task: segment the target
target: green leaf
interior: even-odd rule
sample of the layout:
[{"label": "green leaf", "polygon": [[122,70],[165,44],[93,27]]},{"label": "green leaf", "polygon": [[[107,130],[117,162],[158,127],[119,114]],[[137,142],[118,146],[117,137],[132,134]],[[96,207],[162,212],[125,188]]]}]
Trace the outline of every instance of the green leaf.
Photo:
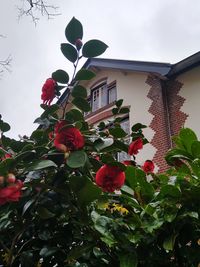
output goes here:
[{"label": "green leaf", "polygon": [[55,216],[55,214],[49,211],[47,208],[43,207],[38,207],[37,212],[39,216],[43,219],[47,219],[51,218]]},{"label": "green leaf", "polygon": [[93,72],[89,70],[85,69],[80,69],[77,73],[75,77],[76,82],[77,81],[84,80],[90,80],[96,76],[97,75]]},{"label": "green leaf", "polygon": [[191,145],[191,150],[192,154],[195,158],[199,158],[200,160],[200,141],[193,141]]},{"label": "green leaf", "polygon": [[102,139],[104,138],[100,139],[99,139],[94,142],[94,146],[98,152],[99,151],[100,151],[107,147],[111,146],[113,143],[113,139],[111,138]]},{"label": "green leaf", "polygon": [[187,128],[184,128],[180,130],[179,139],[180,137],[181,142],[186,150],[187,152],[191,153],[191,146],[194,141],[197,141],[197,137],[196,135],[191,129]]},{"label": "green leaf", "polygon": [[126,114],[130,112],[130,109],[125,107],[122,107],[119,111],[120,114]]},{"label": "green leaf", "polygon": [[57,166],[53,161],[49,160],[37,160],[30,164],[26,170],[26,171],[30,171],[39,170],[51,167],[57,167]]},{"label": "green leaf", "polygon": [[113,115],[114,115],[118,114],[119,110],[119,108],[113,108],[112,111]]},{"label": "green leaf", "polygon": [[64,56],[70,61],[74,63],[77,59],[78,57],[77,50],[70,44],[66,43],[62,43],[61,46],[61,50]]},{"label": "green leaf", "polygon": [[138,167],[131,166],[127,166],[126,169],[125,173],[126,177],[126,180],[130,186],[134,191],[138,191],[139,190],[145,200],[150,200],[153,198],[154,194],[154,189],[151,183],[147,182],[146,178],[146,174],[140,169],[136,168]]},{"label": "green leaf", "polygon": [[80,204],[82,205],[86,205],[98,199],[98,197],[102,194],[102,190],[94,184],[91,180],[87,179],[85,184],[78,193],[78,199]]},{"label": "green leaf", "polygon": [[0,129],[2,132],[6,132],[10,130],[10,125],[8,123],[1,121],[0,122]]},{"label": "green leaf", "polygon": [[173,250],[175,241],[177,236],[177,233],[176,235],[172,235],[168,237],[164,240],[163,247],[166,251],[168,251]]},{"label": "green leaf", "polygon": [[52,77],[55,81],[63,84],[67,84],[69,80],[69,76],[68,73],[63,70],[60,69],[52,73]]},{"label": "green leaf", "polygon": [[45,109],[46,110],[42,113],[41,117],[42,119],[47,118],[48,118],[48,116],[53,114],[60,108],[59,105],[55,104],[54,104],[50,106],[46,106]]},{"label": "green leaf", "polygon": [[133,132],[136,132],[141,129],[146,128],[147,128],[147,126],[140,123],[137,123],[133,125],[131,129],[132,129]]},{"label": "green leaf", "polygon": [[42,248],[40,252],[40,256],[46,258],[44,257],[48,257],[54,255],[56,251],[57,253],[58,249],[57,247],[45,247],[43,248]]},{"label": "green leaf", "polygon": [[73,104],[81,110],[85,112],[87,112],[91,110],[90,103],[89,105],[88,101],[81,97],[77,97],[73,99],[72,102]]},{"label": "green leaf", "polygon": [[65,120],[70,121],[68,122],[72,123],[79,121],[83,121],[84,120],[83,113],[77,109],[71,109],[70,111],[66,113],[65,118]]},{"label": "green leaf", "polygon": [[115,138],[122,138],[128,135],[127,134],[121,127],[114,127],[116,128],[111,128],[109,131],[111,135]]},{"label": "green leaf", "polygon": [[137,255],[134,251],[134,254],[133,252],[129,254],[124,254],[124,252],[121,256],[120,254],[120,267],[137,267],[138,265]]},{"label": "green leaf", "polygon": [[121,107],[123,103],[123,99],[120,99],[116,101],[115,105],[119,108]]},{"label": "green leaf", "polygon": [[74,16],[68,24],[65,30],[65,35],[67,39],[70,43],[75,44],[76,40],[78,39],[82,39],[83,35],[83,29],[82,25],[79,20],[77,20]]},{"label": "green leaf", "polygon": [[82,150],[78,151],[71,152],[69,158],[67,160],[67,165],[71,168],[77,168],[84,167],[85,164],[87,160],[87,154]]},{"label": "green leaf", "polygon": [[0,176],[4,176],[5,175],[14,168],[15,164],[15,160],[11,158],[8,158],[6,159],[1,162],[0,163]]},{"label": "green leaf", "polygon": [[165,197],[180,198],[181,194],[180,190],[176,187],[172,185],[165,185],[161,188],[160,192],[157,197],[159,199],[161,199]]},{"label": "green leaf", "polygon": [[96,57],[100,55],[105,52],[105,51],[108,47],[105,43],[99,40],[94,39],[92,40],[91,40],[85,43],[82,50],[82,55],[87,58]]},{"label": "green leaf", "polygon": [[86,88],[80,85],[76,85],[73,89],[71,94],[72,94],[73,97],[78,97],[87,98],[87,92]]}]

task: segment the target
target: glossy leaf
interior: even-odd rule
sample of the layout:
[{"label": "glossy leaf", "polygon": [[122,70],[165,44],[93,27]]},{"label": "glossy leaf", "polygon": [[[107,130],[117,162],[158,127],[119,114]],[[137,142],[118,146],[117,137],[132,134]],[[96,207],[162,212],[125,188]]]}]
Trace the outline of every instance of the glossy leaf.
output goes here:
[{"label": "glossy leaf", "polygon": [[75,77],[76,82],[77,81],[86,80],[90,80],[96,76],[97,75],[93,72],[89,70],[85,69],[80,69],[77,73]]},{"label": "glossy leaf", "polygon": [[2,132],[6,132],[10,130],[10,125],[8,123],[1,121],[0,122],[0,129]]},{"label": "glossy leaf", "polygon": [[114,127],[116,128],[111,128],[109,131],[111,135],[115,138],[122,138],[128,135],[127,134],[121,127]]},{"label": "glossy leaf", "polygon": [[88,58],[92,57],[96,57],[104,53],[105,51],[108,47],[105,43],[99,40],[93,39],[95,40],[91,40],[85,43],[82,49],[82,53],[84,57]]},{"label": "glossy leaf", "polygon": [[197,137],[196,135],[191,129],[187,128],[182,128],[184,129],[181,129],[179,136],[180,139],[187,152],[191,153],[191,146],[194,141],[197,141]]},{"label": "glossy leaf", "polygon": [[138,265],[137,254],[135,253],[132,253],[128,254],[122,254],[120,257],[120,267],[137,267]]},{"label": "glossy leaf", "polygon": [[83,121],[84,120],[83,113],[77,109],[71,109],[70,111],[66,113],[65,118],[66,120],[72,123],[79,121]]},{"label": "glossy leaf", "polygon": [[87,155],[84,151],[80,150],[81,151],[77,151],[71,152],[69,158],[67,160],[67,165],[71,168],[77,168],[84,167],[84,166],[86,163],[87,159]]},{"label": "glossy leaf", "polygon": [[74,97],[78,97],[87,98],[87,92],[86,88],[80,85],[76,85],[73,89],[72,92],[72,96]]},{"label": "glossy leaf", "polygon": [[55,81],[63,84],[67,84],[69,80],[69,76],[68,73],[63,70],[60,69],[52,73],[52,77]]},{"label": "glossy leaf", "polygon": [[70,61],[74,63],[77,59],[78,57],[77,50],[70,44],[66,43],[62,43],[61,46],[61,50],[64,56]]},{"label": "glossy leaf", "polygon": [[34,162],[29,165],[26,169],[26,171],[30,171],[39,170],[51,167],[55,167],[54,168],[58,166],[52,161],[50,160],[38,160]]},{"label": "glossy leaf", "polygon": [[91,110],[91,108],[88,102],[88,101],[83,98],[79,97],[77,97],[73,99],[72,102],[73,104],[81,110],[85,112],[87,112]]},{"label": "glossy leaf", "polygon": [[73,17],[69,23],[68,24],[65,30],[65,35],[67,39],[70,43],[75,44],[76,40],[78,39],[82,39],[83,35],[83,28],[81,22],[74,17]]}]

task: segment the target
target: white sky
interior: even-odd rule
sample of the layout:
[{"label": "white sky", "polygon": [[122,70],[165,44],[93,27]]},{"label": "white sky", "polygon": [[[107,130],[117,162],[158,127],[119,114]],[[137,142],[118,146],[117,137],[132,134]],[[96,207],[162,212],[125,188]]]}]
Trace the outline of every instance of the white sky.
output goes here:
[{"label": "white sky", "polygon": [[[41,100],[41,88],[45,80],[50,77],[52,72],[58,69],[63,69],[69,72],[71,70],[71,66],[61,53],[60,48],[60,43],[67,42],[65,38],[64,31],[67,24],[71,19],[74,16],[82,22],[84,29],[84,35],[83,42],[92,39],[99,39],[105,42],[109,47],[102,57],[109,58],[164,62],[175,63],[200,50],[200,0],[126,0],[122,1],[118,0],[56,0],[52,1],[55,5],[60,7],[59,11],[61,15],[49,20],[45,17],[41,18],[36,27],[32,22],[30,17],[23,17],[18,23],[18,12],[16,6],[21,4],[20,0],[0,0],[0,33],[7,37],[0,39],[0,60],[5,59],[10,53],[13,59],[12,62],[12,73],[4,73],[0,81],[0,113],[3,117],[11,126],[11,131],[6,134],[17,139],[18,134],[25,135],[29,135],[38,125],[32,123],[41,113],[42,109],[40,108]],[[82,61],[81,65],[86,62]]]}]

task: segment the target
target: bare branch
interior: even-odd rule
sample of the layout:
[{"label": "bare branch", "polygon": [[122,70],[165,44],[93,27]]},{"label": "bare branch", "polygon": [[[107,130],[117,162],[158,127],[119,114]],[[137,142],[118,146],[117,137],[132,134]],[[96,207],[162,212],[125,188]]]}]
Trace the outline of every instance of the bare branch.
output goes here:
[{"label": "bare branch", "polygon": [[50,4],[46,3],[50,0],[46,1],[42,0],[21,0],[22,2],[22,3],[21,7],[17,7],[17,8],[19,12],[19,19],[24,16],[29,16],[31,17],[33,22],[36,24],[39,19],[39,16],[47,16],[48,19],[51,19],[56,16],[60,15],[60,13],[58,13],[58,7],[53,5],[54,4]]},{"label": "bare branch", "polygon": [[0,78],[1,76],[5,70],[9,72],[11,72],[11,63],[12,59],[10,54],[5,60],[0,60]]}]

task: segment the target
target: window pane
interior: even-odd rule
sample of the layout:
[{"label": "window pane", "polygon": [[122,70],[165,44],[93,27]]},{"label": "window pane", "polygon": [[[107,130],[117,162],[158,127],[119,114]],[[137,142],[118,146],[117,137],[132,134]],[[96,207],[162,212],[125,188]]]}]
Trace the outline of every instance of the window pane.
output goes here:
[{"label": "window pane", "polygon": [[104,84],[101,88],[101,107],[103,107],[107,105],[107,86],[105,85]]},{"label": "window pane", "polygon": [[100,95],[100,91],[101,90],[97,89],[93,91],[92,100],[92,111],[95,111],[100,108],[100,97],[99,93]]},{"label": "window pane", "polygon": [[108,92],[109,103],[110,103],[114,102],[117,98],[116,91],[116,87],[114,87],[108,90]]}]

